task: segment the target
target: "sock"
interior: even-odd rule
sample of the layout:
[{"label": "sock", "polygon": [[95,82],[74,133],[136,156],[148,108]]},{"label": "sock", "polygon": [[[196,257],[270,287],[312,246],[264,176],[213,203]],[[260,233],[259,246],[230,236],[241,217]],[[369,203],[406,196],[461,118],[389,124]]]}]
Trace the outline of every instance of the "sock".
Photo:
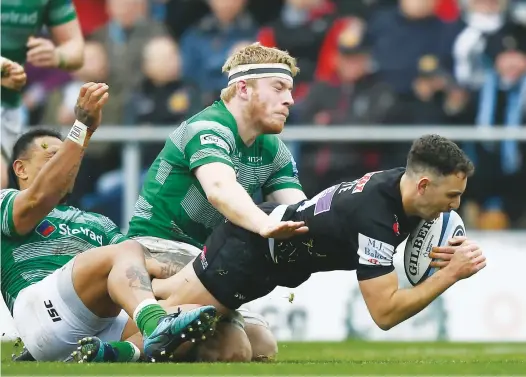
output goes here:
[{"label": "sock", "polygon": [[116,342],[107,342],[113,349],[115,353],[115,362],[135,362],[139,360],[140,356],[140,351],[133,343],[126,341],[120,341]]},{"label": "sock", "polygon": [[142,334],[147,337],[151,335],[154,331],[158,324],[160,318],[168,314],[161,306],[160,306],[156,300],[152,299],[148,299],[141,302],[137,307],[134,312],[133,318]]}]

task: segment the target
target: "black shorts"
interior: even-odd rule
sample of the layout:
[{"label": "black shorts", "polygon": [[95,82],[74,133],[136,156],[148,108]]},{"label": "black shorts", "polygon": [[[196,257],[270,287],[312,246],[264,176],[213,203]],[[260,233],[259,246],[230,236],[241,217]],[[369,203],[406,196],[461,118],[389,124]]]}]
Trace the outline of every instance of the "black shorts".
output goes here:
[{"label": "black shorts", "polygon": [[[243,304],[264,296],[273,291],[277,286],[296,287],[308,279],[311,274],[298,266],[290,264],[275,264],[270,254],[269,240],[235,225],[230,222],[226,222],[217,227],[206,241],[204,250],[192,263],[197,276],[210,293],[222,304],[231,309],[236,309]],[[265,203],[259,206],[265,213],[270,213],[279,205],[271,203]]]}]

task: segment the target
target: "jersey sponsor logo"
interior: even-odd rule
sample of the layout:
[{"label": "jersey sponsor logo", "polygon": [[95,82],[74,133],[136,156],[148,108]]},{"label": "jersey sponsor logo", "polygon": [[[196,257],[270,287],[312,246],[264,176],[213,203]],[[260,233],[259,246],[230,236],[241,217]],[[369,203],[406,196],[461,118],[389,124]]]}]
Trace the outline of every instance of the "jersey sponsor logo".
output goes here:
[{"label": "jersey sponsor logo", "polygon": [[18,12],[14,11],[10,11],[8,12],[1,12],[1,20],[2,24],[9,23],[7,24],[28,25],[37,25],[38,21],[38,10],[31,13]]},{"label": "jersey sponsor logo", "polygon": [[369,181],[374,174],[379,173],[377,172],[370,172],[372,173],[368,173],[361,178],[356,181],[356,184],[352,192],[354,195],[354,193],[358,193],[363,191],[364,187]]},{"label": "jersey sponsor logo", "polygon": [[59,224],[59,234],[64,235],[70,236],[75,235],[79,235],[81,234],[87,237],[96,242],[101,246],[103,245],[103,236],[101,235],[97,235],[93,230],[81,226],[81,227],[74,229],[70,228],[67,224]]},{"label": "jersey sponsor logo", "polygon": [[218,136],[210,134],[202,134],[204,135],[200,135],[200,141],[202,145],[212,144],[217,146],[227,151],[227,153],[230,153],[230,148],[226,142]]},{"label": "jersey sponsor logo", "polygon": [[50,299],[48,302],[44,301],[44,304],[46,308],[49,315],[53,322],[57,322],[62,320],[59,314],[55,308],[54,309],[53,304]]},{"label": "jersey sponsor logo", "polygon": [[247,159],[249,163],[259,163],[263,161],[263,157],[261,156],[248,156]]},{"label": "jersey sponsor logo", "polygon": [[45,219],[35,228],[36,232],[42,236],[42,237],[47,238],[52,234],[54,233],[57,228],[56,227],[52,222],[46,219]]},{"label": "jersey sponsor logo", "polygon": [[363,265],[371,265],[388,266],[392,265],[393,256],[395,252],[395,247],[385,242],[360,234],[358,236],[358,249],[359,263]]}]

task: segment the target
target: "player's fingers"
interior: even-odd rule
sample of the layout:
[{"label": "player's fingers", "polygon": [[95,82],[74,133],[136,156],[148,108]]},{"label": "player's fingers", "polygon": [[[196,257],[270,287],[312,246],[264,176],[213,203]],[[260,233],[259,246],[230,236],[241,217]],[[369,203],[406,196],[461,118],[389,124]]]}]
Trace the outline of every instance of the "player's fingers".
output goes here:
[{"label": "player's fingers", "polygon": [[28,60],[31,60],[41,56],[51,57],[53,51],[51,46],[44,44],[42,44],[38,46],[31,49],[27,52],[27,56]]},{"label": "player's fingers", "polygon": [[454,254],[448,253],[432,252],[428,255],[433,259],[440,259],[448,261],[451,260]]},{"label": "player's fingers", "polygon": [[36,38],[32,36],[31,37],[30,36],[26,45],[27,48],[32,48],[41,44],[45,42],[45,39],[41,38]]},{"label": "player's fingers", "polygon": [[472,259],[472,263],[474,263],[476,265],[486,261],[486,256],[481,254]]},{"label": "player's fingers", "polygon": [[437,253],[450,254],[454,254],[456,250],[456,247],[452,246],[442,246],[438,247],[434,247],[432,248],[432,252]]},{"label": "player's fingers", "polygon": [[297,234],[303,234],[308,232],[309,230],[310,229],[306,226],[302,226],[302,227],[296,229],[295,232]]},{"label": "player's fingers", "polygon": [[477,249],[472,251],[469,253],[470,258],[473,259],[474,259],[482,255],[482,251],[481,249]]},{"label": "player's fingers", "polygon": [[107,102],[109,97],[109,93],[107,92],[103,94],[99,100],[96,105],[98,109],[101,109]]},{"label": "player's fingers", "polygon": [[438,268],[442,268],[446,267],[449,263],[449,261],[435,260],[437,261],[432,261],[430,264],[431,267]]},{"label": "player's fingers", "polygon": [[107,91],[109,87],[105,84],[96,84],[100,86],[96,88],[89,95],[89,99],[87,100],[91,103],[92,103],[96,104]]},{"label": "player's fingers", "polygon": [[480,263],[475,266],[476,271],[479,271],[486,267],[487,263],[485,259],[484,261]]},{"label": "player's fingers", "polygon": [[468,239],[464,236],[456,236],[454,237],[453,237],[448,240],[448,244],[454,246],[452,245],[457,245],[461,244]]}]

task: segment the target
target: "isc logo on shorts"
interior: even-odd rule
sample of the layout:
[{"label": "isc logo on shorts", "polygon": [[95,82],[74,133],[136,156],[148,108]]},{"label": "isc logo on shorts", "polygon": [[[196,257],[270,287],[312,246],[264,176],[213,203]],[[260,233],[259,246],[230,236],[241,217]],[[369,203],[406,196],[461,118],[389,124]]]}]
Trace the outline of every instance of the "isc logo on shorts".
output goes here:
[{"label": "isc logo on shorts", "polygon": [[206,246],[204,246],[203,250],[200,255],[200,259],[202,266],[203,270],[204,270],[208,267],[208,263],[206,259]]}]

